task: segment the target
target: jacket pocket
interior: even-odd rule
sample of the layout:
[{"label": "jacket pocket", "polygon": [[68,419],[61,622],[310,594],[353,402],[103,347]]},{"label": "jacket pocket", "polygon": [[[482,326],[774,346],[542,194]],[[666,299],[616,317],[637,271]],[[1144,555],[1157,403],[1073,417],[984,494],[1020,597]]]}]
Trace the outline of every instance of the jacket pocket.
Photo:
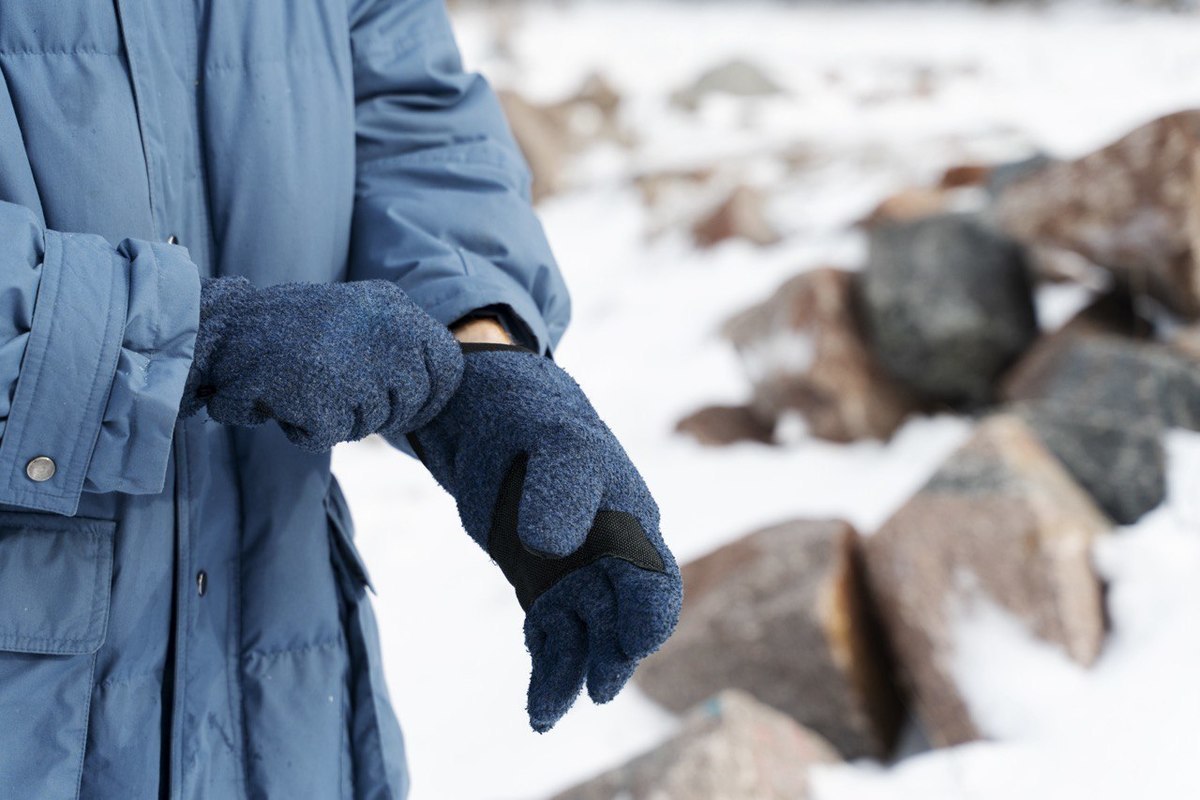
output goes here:
[{"label": "jacket pocket", "polygon": [[12,797],[77,798],[84,752],[96,654],[106,635],[113,568],[116,522],[38,514],[0,512],[0,721],[0,786]]},{"label": "jacket pocket", "polygon": [[403,738],[389,698],[384,676],[378,632],[367,589],[374,590],[364,563],[353,541],[353,526],[347,504],[335,479],[331,479],[331,484],[326,503],[331,538],[330,549],[343,606],[345,634],[349,658],[348,683],[349,710],[348,727],[352,797],[356,800],[402,800],[407,797],[409,782]]}]

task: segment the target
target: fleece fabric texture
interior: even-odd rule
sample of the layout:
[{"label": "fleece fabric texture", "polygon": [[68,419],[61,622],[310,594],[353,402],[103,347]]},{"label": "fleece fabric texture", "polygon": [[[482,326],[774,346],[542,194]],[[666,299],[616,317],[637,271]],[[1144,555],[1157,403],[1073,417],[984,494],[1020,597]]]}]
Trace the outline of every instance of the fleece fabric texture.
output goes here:
[{"label": "fleece fabric texture", "polygon": [[524,470],[515,529],[521,544],[530,552],[548,559],[564,559],[584,548],[601,512],[620,512],[633,516],[658,557],[655,569],[633,554],[628,559],[611,554],[583,563],[536,596],[526,613],[525,640],[533,661],[527,708],[533,729],[547,732],[570,708],[585,682],[593,702],[611,701],[630,678],[639,660],[656,650],[674,630],[683,596],[679,569],[659,530],[659,510],[640,474],[573,379],[551,360],[515,346],[465,346],[461,386],[436,418],[410,436],[411,443],[438,482],[455,498],[465,530],[486,551],[504,512],[497,508],[515,463]]},{"label": "fleece fabric texture", "polygon": [[462,352],[448,329],[417,307],[399,287],[389,281],[375,280],[336,284],[292,283],[257,289],[244,277],[228,277],[202,280],[199,328],[180,413],[187,417],[205,406],[213,419],[224,424],[252,426],[274,419],[291,442],[309,451],[323,452],[339,442],[359,440],[376,431],[398,437],[430,421],[455,391],[462,374]]}]

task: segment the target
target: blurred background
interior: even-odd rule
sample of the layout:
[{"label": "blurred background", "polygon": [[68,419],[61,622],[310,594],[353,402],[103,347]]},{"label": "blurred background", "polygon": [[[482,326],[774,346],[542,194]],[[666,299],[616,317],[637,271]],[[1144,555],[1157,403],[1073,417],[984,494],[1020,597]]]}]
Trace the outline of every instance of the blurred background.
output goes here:
[{"label": "blurred background", "polygon": [[640,467],[662,507],[665,536],[684,566],[687,600],[678,632],[608,707],[582,700],[550,734],[532,734],[523,711],[529,667],[519,608],[503,576],[461,530],[453,504],[419,465],[375,439],[337,449],[334,468],[355,513],[359,545],[372,572],[390,686],[407,739],[415,800],[820,799],[1200,798],[1200,327],[1200,36],[1200,21],[1185,2],[792,2],[625,0],[459,2],[451,4],[465,60],[499,90],[534,174],[538,209],[574,297],[574,321],[555,357],[576,376]]}]

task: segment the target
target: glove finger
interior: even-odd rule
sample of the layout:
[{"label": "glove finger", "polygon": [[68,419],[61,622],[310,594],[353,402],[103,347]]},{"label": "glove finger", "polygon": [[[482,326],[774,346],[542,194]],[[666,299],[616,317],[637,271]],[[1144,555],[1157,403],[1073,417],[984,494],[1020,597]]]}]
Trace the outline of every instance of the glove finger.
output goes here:
[{"label": "glove finger", "polygon": [[670,635],[677,623],[682,599],[682,585],[674,559],[664,558],[666,573],[651,572],[621,559],[609,557],[596,563],[597,567],[605,570],[613,586],[617,611],[617,628],[621,650],[630,658],[638,661],[656,650]]},{"label": "glove finger", "polygon": [[584,623],[573,610],[552,602],[536,603],[525,623],[526,645],[531,655],[532,667],[527,706],[531,727],[540,734],[549,731],[573,704],[584,684],[587,658],[587,633]]},{"label": "glove finger", "polygon": [[331,411],[326,419],[306,419],[302,417],[291,418],[285,411],[275,416],[276,421],[288,439],[299,448],[312,452],[320,453],[328,451],[339,442],[352,441],[352,433],[355,421],[354,409],[344,408],[336,411]]},{"label": "glove finger", "polygon": [[464,366],[461,346],[442,328],[433,332],[422,353],[426,375],[424,400],[419,409],[413,412],[406,426],[408,430],[414,430],[425,425],[439,413],[456,391],[463,376]]},{"label": "glove finger", "polygon": [[262,424],[271,418],[271,411],[262,401],[251,401],[237,397],[231,397],[229,391],[220,391],[207,400],[207,411],[210,418],[225,425],[253,426]]},{"label": "glove finger", "polygon": [[524,546],[538,553],[560,557],[568,556],[582,545],[592,525],[603,494],[603,482],[595,454],[585,446],[562,442],[552,450],[536,452],[531,456],[527,465],[519,509],[517,534]]},{"label": "glove finger", "polygon": [[576,602],[583,616],[587,619],[588,641],[588,659],[587,690],[594,703],[601,704],[611,701],[630,679],[638,663],[623,652],[619,642],[618,617],[616,590],[606,571],[597,564],[586,568],[589,575],[589,591],[576,593]]},{"label": "glove finger", "polygon": [[382,391],[376,391],[370,393],[352,409],[352,423],[348,435],[348,441],[358,441],[381,429],[389,418],[391,410],[391,404]]}]

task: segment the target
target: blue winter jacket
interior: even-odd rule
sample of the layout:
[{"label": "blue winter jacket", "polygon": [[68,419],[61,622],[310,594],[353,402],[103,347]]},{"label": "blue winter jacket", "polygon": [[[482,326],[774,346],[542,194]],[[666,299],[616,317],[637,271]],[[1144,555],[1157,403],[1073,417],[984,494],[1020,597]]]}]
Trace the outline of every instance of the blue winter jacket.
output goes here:
[{"label": "blue winter jacket", "polygon": [[0,799],[21,800],[72,798],[400,798],[408,789],[402,739],[384,687],[376,630],[345,504],[324,457],[300,452],[273,425],[233,430],[202,417],[175,420],[197,326],[199,276],[237,274],[259,283],[393,279],[433,316],[448,323],[482,306],[506,306],[546,349],[560,337],[568,317],[567,295],[528,201],[528,173],[485,81],[463,71],[441,0],[3,0],[0,4],[0,572]]}]

